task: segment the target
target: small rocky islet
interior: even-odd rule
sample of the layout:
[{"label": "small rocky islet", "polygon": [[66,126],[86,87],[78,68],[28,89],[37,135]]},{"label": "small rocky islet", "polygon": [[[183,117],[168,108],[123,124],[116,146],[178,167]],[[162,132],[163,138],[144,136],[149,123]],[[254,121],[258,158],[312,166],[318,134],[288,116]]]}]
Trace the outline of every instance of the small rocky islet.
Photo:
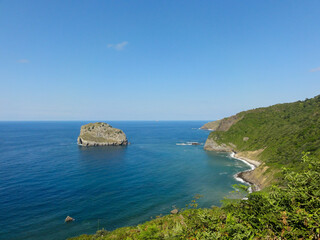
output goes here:
[{"label": "small rocky islet", "polygon": [[110,125],[106,123],[102,122],[98,122],[94,123],[91,123],[81,126],[80,134],[77,140],[78,144],[78,145],[87,147],[90,146],[121,146],[128,145],[128,141],[125,133],[120,129],[114,128]]}]

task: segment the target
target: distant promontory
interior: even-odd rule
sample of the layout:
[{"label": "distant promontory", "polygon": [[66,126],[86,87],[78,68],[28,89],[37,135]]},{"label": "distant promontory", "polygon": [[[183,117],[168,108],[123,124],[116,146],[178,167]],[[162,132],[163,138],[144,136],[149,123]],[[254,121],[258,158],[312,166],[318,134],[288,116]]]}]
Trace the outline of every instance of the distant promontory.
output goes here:
[{"label": "distant promontory", "polygon": [[81,129],[80,134],[77,140],[78,144],[82,146],[109,146],[114,145],[112,146],[123,145],[128,145],[128,141],[126,136],[124,132],[120,129],[114,128],[110,125],[106,123],[101,122],[97,122],[95,123],[90,123],[82,126]]}]

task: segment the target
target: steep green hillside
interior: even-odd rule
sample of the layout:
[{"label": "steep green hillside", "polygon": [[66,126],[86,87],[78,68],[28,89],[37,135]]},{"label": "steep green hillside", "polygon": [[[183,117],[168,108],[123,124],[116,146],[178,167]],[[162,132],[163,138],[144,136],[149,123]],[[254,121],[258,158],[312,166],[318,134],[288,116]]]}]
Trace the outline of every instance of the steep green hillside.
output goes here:
[{"label": "steep green hillside", "polygon": [[[225,131],[217,129],[217,131],[210,133],[209,138],[220,144],[224,143],[237,151],[252,151],[260,149],[265,149],[257,158],[269,164],[294,164],[298,162],[303,152],[309,152],[313,155],[320,156],[320,95],[310,99],[293,103],[279,104],[273,106],[246,111],[230,117],[240,119],[232,125],[229,129]],[[222,120],[220,125],[229,120],[228,118]]]}]

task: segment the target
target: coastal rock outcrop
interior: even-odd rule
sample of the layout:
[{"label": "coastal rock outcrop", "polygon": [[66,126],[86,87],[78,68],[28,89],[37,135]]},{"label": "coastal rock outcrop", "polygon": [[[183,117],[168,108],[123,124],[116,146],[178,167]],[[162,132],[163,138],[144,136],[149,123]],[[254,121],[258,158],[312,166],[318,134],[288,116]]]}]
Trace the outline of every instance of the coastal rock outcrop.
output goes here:
[{"label": "coastal rock outcrop", "polygon": [[224,144],[219,144],[214,140],[212,138],[208,138],[205,143],[204,148],[204,149],[209,151],[226,152],[232,152],[232,148],[223,143]]},{"label": "coastal rock outcrop", "polygon": [[251,184],[252,186],[252,190],[254,191],[258,191],[262,189],[268,185],[271,181],[268,180],[272,179],[267,177],[268,176],[264,176],[265,172],[267,171],[269,167],[264,165],[252,170],[246,171],[238,173],[237,176],[238,177]]},{"label": "coastal rock outcrop", "polygon": [[233,125],[239,121],[243,118],[243,114],[241,113],[234,115],[223,119],[210,122],[203,125],[200,129],[206,129],[216,131],[228,131],[232,125]]},{"label": "coastal rock outcrop", "polygon": [[176,214],[180,211],[177,209],[173,209],[171,212],[171,214]]},{"label": "coastal rock outcrop", "polygon": [[110,125],[106,123],[100,122],[96,122],[98,123],[90,123],[82,126],[81,129],[80,134],[77,140],[78,144],[82,146],[100,146],[121,145],[127,145],[128,141],[126,136],[124,132],[120,129],[114,128]]},{"label": "coastal rock outcrop", "polygon": [[203,125],[200,129],[213,130],[215,131],[219,126],[219,125],[221,121],[222,120],[218,120],[210,122],[209,122]]}]

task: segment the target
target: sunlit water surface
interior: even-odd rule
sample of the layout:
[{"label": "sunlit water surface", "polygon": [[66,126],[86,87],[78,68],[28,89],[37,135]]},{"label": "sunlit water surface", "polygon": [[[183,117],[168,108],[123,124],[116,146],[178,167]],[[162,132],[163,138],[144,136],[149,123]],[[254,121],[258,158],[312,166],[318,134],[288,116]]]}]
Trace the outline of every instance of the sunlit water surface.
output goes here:
[{"label": "sunlit water surface", "polygon": [[[204,196],[199,202],[199,207],[210,207],[214,205],[221,205],[221,200],[233,190],[232,185],[237,183],[233,174],[250,168],[242,162],[235,160],[226,155],[203,151],[203,145],[176,145],[181,143],[196,142],[204,144],[209,132],[198,128],[206,122],[193,121],[159,122],[128,122],[109,122],[112,126],[123,129],[132,145],[125,147],[98,147],[84,148],[77,145],[76,140],[83,122],[0,122],[0,239],[22,239],[26,240],[43,239],[51,240],[62,239],[86,233],[93,233],[99,228],[110,230],[119,227],[138,224],[162,214],[168,214],[175,207],[182,208],[191,201],[194,195],[199,194]],[[77,220],[67,224],[63,221],[68,214]]]}]

